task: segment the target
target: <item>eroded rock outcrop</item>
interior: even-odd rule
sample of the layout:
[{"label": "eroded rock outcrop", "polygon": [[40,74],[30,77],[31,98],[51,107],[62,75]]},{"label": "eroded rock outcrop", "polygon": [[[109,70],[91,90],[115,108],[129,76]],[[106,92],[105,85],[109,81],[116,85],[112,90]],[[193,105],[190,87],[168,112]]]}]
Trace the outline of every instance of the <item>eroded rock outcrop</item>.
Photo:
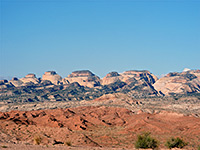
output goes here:
[{"label": "eroded rock outcrop", "polygon": [[57,85],[62,83],[62,77],[59,75],[54,71],[49,71],[45,72],[46,73],[42,76],[42,80],[48,80],[52,82],[53,84]]},{"label": "eroded rock outcrop", "polygon": [[0,89],[5,89],[6,88],[13,87],[13,83],[12,85],[9,81],[8,83],[8,80],[0,80]]},{"label": "eroded rock outcrop", "polygon": [[16,87],[23,86],[23,82],[16,77],[13,77],[12,80],[9,81],[9,83],[10,83]]},{"label": "eroded rock outcrop", "polygon": [[123,89],[120,91],[124,93],[128,93],[131,95],[140,96],[138,97],[145,96],[150,96],[150,95],[154,96],[160,94],[154,89],[155,88],[151,85],[157,81],[157,77],[149,72],[150,71],[143,70],[145,71],[129,70],[131,71],[126,71],[120,74],[119,74],[116,72],[112,72],[106,75],[102,80],[102,85],[111,85],[115,83],[125,83],[123,87],[119,87]]},{"label": "eroded rock outcrop", "polygon": [[140,80],[142,78],[147,82],[150,84],[152,84],[156,82],[157,81],[157,77],[148,71],[146,70],[141,71],[133,70],[129,70],[131,71],[126,71],[120,75],[124,78],[120,79],[124,82],[129,82],[131,78],[135,78],[136,80]]},{"label": "eroded rock outcrop", "polygon": [[[88,70],[75,71],[73,72],[65,78],[63,78],[54,71],[50,71],[46,72],[41,79],[36,77],[36,75],[31,73],[27,75],[23,78],[19,79],[15,77],[11,81],[3,80],[0,81],[0,89],[2,89],[2,93],[4,96],[6,92],[14,93],[19,95],[22,93],[30,94],[34,94],[37,92],[41,93],[45,93],[44,91],[54,92],[65,89],[66,85],[74,83],[77,83],[81,88],[89,90],[91,94],[89,96],[95,95],[95,97],[101,96],[102,94],[115,93],[119,93],[117,92],[128,94],[134,97],[147,97],[168,95],[179,94],[196,93],[200,93],[200,70],[195,70],[185,69],[182,73],[175,72],[167,74],[166,76],[158,80],[157,77],[148,71],[144,70],[141,71],[135,70],[126,71],[122,73],[112,72],[108,73],[103,79],[101,79],[90,71]],[[76,95],[81,95],[78,90],[74,90],[68,92],[72,93],[72,95],[76,93]],[[84,95],[80,97],[85,97]],[[92,99],[91,97],[87,99]],[[90,89],[86,88],[89,87]],[[83,90],[80,91],[83,92]]]},{"label": "eroded rock outcrop", "polygon": [[118,72],[111,72],[107,74],[102,80],[102,85],[107,85],[115,82],[120,81],[121,76],[120,75]]},{"label": "eroded rock outcrop", "polygon": [[196,92],[199,93],[200,91],[200,70],[191,70],[186,71],[179,73],[176,72],[167,74],[167,75],[162,78],[161,78],[153,85],[156,90],[165,94],[166,95],[175,94],[173,93],[180,94],[192,93]]},{"label": "eroded rock outcrop", "polygon": [[134,80],[140,80],[142,78],[147,82],[150,84],[156,83],[154,82],[157,81],[157,77],[149,72],[150,71],[143,70],[145,71],[129,70],[131,71],[126,71],[120,74],[119,74],[116,72],[111,72],[106,75],[103,79],[102,84],[105,85],[112,83],[113,83],[119,80],[128,84],[132,82]]},{"label": "eroded rock outcrop", "polygon": [[30,83],[31,82],[35,84],[39,83],[39,79],[35,77],[37,76],[36,75],[32,73],[29,74],[25,76],[26,77],[19,79],[24,83]]},{"label": "eroded rock outcrop", "polygon": [[92,87],[99,86],[100,84],[100,78],[91,72],[92,71],[86,70],[83,70],[79,71],[75,71],[73,72],[65,78],[65,81],[71,83],[78,82],[80,85],[92,88]]}]

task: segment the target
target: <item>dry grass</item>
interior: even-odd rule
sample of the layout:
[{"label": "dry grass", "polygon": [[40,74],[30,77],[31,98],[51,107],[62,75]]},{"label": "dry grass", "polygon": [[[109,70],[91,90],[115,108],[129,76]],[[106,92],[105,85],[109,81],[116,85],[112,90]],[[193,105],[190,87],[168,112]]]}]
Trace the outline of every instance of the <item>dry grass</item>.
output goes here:
[{"label": "dry grass", "polygon": [[43,139],[39,136],[37,134],[34,138],[34,144],[36,145],[40,145],[40,144],[42,140]]},{"label": "dry grass", "polygon": [[65,144],[63,145],[71,146],[72,146],[72,145],[71,141],[67,141],[63,143]]}]

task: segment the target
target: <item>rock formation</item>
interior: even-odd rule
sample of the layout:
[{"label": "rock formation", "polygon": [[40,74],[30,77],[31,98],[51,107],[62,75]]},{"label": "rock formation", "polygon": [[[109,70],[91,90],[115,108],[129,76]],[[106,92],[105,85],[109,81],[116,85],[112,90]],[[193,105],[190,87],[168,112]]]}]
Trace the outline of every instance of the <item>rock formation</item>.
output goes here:
[{"label": "rock formation", "polygon": [[120,74],[119,74],[116,72],[111,72],[107,74],[102,80],[102,85],[107,85],[118,81],[122,81],[120,79]]},{"label": "rock formation", "polygon": [[[62,79],[55,71],[48,71],[43,75],[42,79],[38,79],[35,74],[28,74],[23,78],[19,79],[15,77],[11,81],[3,80],[0,81],[0,94],[2,100],[8,99],[11,101],[6,101],[6,103],[17,102],[21,101],[23,102],[27,102],[31,99],[34,101],[38,101],[37,95],[41,97],[40,100],[50,100],[52,96],[50,95],[55,95],[54,92],[56,92],[56,94],[60,93],[61,98],[55,98],[55,100],[91,100],[100,96],[104,94],[115,93],[122,93],[127,94],[135,98],[147,97],[176,95],[192,93],[200,93],[200,70],[193,70],[186,69],[181,73],[174,72],[166,75],[158,80],[153,74],[146,70],[142,71],[132,70],[121,73],[113,72],[108,73],[103,79],[101,79],[90,71],[89,70],[75,71],[71,73],[68,77]],[[19,96],[24,95],[21,97]]]},{"label": "rock formation", "polygon": [[113,83],[119,80],[128,84],[130,84],[134,79],[136,80],[140,80],[142,78],[147,82],[150,84],[156,83],[154,82],[157,81],[157,77],[149,72],[150,71],[142,71],[132,70],[130,71],[126,71],[123,73],[119,74],[116,72],[111,72],[106,75],[103,79],[102,84],[105,85],[112,83]]},{"label": "rock formation", "polygon": [[8,83],[8,80],[0,80],[0,89],[5,89],[6,88],[13,87],[13,83],[12,85],[9,81]]},{"label": "rock formation", "polygon": [[191,70],[192,69],[186,68],[184,68],[183,72],[186,72]]},{"label": "rock formation", "polygon": [[16,87],[23,86],[23,82],[17,78],[15,77],[13,77],[12,80],[9,81],[9,83],[10,83]]},{"label": "rock formation", "polygon": [[82,70],[80,71],[75,71],[73,72],[65,78],[65,81],[70,82],[68,83],[78,82],[80,85],[92,88],[92,87],[99,86],[100,84],[100,78],[92,73],[91,71],[87,70]]},{"label": "rock formation", "polygon": [[189,70],[181,73],[173,72],[175,73],[170,73],[165,76],[162,78],[161,78],[153,85],[157,91],[164,93],[165,95],[176,94],[174,93],[179,94],[192,93],[196,92],[199,93],[200,91],[200,70]]},{"label": "rock formation", "polygon": [[151,85],[157,81],[157,77],[152,74],[148,71],[144,70],[145,71],[130,70],[132,71],[127,71],[123,73],[119,74],[116,72],[112,72],[106,75],[102,80],[102,85],[107,85],[116,83],[120,83],[122,82],[127,84],[120,88],[122,88],[122,92],[124,93],[128,93],[131,95],[144,96],[148,96],[152,95],[153,96],[158,95],[158,92],[154,89],[155,88]]},{"label": "rock formation", "polygon": [[39,79],[35,77],[37,76],[36,75],[31,73],[25,76],[26,77],[19,79],[24,83],[30,83],[31,82],[35,84],[39,83]]},{"label": "rock formation", "polygon": [[134,70],[130,70],[132,71],[126,71],[120,75],[124,78],[120,79],[124,82],[129,82],[131,78],[135,78],[136,80],[140,80],[142,77],[147,83],[151,84],[155,83],[157,81],[157,77],[148,71],[146,70],[140,71]]},{"label": "rock formation", "polygon": [[44,80],[48,80],[52,82],[52,83],[56,85],[61,84],[62,79],[63,78],[59,75],[54,71],[49,71],[45,72],[45,73],[42,77],[43,82]]}]

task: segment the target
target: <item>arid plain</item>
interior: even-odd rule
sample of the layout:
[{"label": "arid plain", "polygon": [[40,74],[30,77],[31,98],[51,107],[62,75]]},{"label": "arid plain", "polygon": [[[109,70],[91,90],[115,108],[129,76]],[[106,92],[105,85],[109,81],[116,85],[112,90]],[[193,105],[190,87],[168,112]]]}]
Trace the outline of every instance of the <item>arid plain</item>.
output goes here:
[{"label": "arid plain", "polygon": [[25,77],[20,79],[14,78],[10,81],[4,80],[0,80],[0,144],[2,148],[11,149],[135,149],[134,145],[138,134],[145,132],[151,132],[152,137],[156,138],[159,142],[159,149],[168,149],[165,145],[166,141],[172,137],[179,137],[185,140],[189,144],[183,149],[198,149],[200,142],[200,70],[189,70],[178,73],[178,72],[170,73],[159,79],[154,75],[148,71],[142,71],[132,70],[121,73],[111,72],[101,79],[90,71],[85,70],[81,71],[76,71],[72,73],[65,78],[63,78],[53,71],[49,71],[44,74],[42,78],[37,78],[35,74],[29,74]]}]

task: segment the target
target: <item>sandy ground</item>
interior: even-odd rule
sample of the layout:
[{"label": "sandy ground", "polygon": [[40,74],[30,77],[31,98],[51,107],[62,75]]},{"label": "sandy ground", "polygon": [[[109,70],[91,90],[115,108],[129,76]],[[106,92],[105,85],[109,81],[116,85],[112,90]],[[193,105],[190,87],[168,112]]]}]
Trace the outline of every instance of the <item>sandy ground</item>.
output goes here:
[{"label": "sandy ground", "polygon": [[[137,150],[134,148],[128,148],[130,149],[124,148],[107,148],[103,147],[105,148],[95,147],[88,147],[72,146],[65,146],[61,145],[53,146],[47,146],[33,145],[17,144],[5,144],[1,143],[0,146],[0,150],[45,150],[43,149],[52,150]],[[182,148],[184,149],[182,149],[174,148],[170,150],[186,150],[186,149]],[[161,150],[168,150],[170,149],[158,149]],[[150,149],[144,149],[147,150],[152,150]],[[145,150],[143,149],[138,149],[141,150]],[[189,149],[192,150],[196,150],[194,149]]]},{"label": "sandy ground", "polygon": [[[49,146],[32,145],[18,144],[0,144],[1,145],[0,149],[5,150],[3,149],[8,150],[45,150],[43,149],[52,150],[124,150],[124,148],[108,148],[92,147],[88,147],[72,146],[65,146],[61,145],[51,146],[47,145]],[[134,148],[131,150],[135,150]],[[4,147],[6,148],[3,148]]]},{"label": "sandy ground", "polygon": [[[57,146],[59,145],[55,146],[47,146],[33,145],[17,144],[0,144],[1,146],[0,145],[0,150],[45,150],[43,149],[52,150],[137,150],[134,148],[128,148],[130,149],[124,148],[108,148],[92,147],[88,147],[72,146],[74,147],[70,146],[61,146],[63,145]],[[172,148],[174,149],[170,149],[173,150],[185,150],[187,149]],[[162,149],[158,149],[161,150],[170,150],[168,149],[160,148]],[[143,149],[136,149],[139,150],[145,150]],[[152,150],[150,149],[144,149],[147,150]],[[192,150],[196,150],[194,149],[189,149]]]}]

